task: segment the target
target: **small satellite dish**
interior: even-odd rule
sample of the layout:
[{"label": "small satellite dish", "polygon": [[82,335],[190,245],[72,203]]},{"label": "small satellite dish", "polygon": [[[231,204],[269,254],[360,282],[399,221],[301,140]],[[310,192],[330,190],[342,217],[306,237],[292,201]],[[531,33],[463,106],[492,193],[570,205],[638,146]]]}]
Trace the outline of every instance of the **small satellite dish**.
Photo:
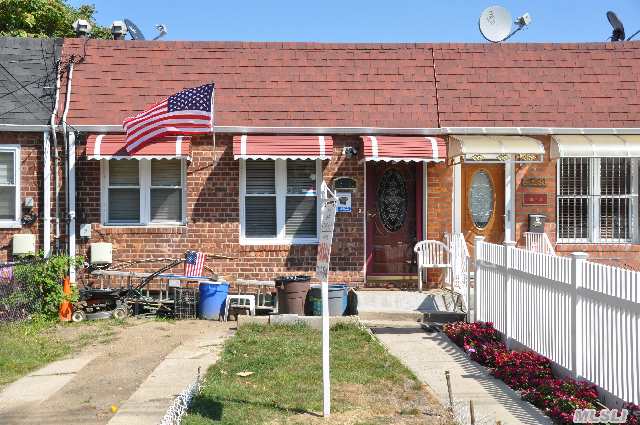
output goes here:
[{"label": "small satellite dish", "polygon": [[139,27],[130,20],[128,19],[124,19],[128,31],[133,40],[145,40],[145,38]]},{"label": "small satellite dish", "polygon": [[158,30],[159,34],[155,37],[153,39],[154,41],[159,39],[165,35],[167,34],[168,30],[166,25],[164,24],[159,24],[154,27]]},{"label": "small satellite dish", "polygon": [[[617,16],[613,11],[608,11],[606,14],[607,18],[613,29],[611,37],[611,41],[615,42],[620,41],[625,41],[625,30],[623,24]],[[633,36],[629,38],[630,40]]]},{"label": "small satellite dish", "polygon": [[511,15],[507,9],[501,6],[490,6],[483,11],[479,19],[479,29],[484,38],[491,42],[496,43],[506,40],[510,36],[513,21]]}]

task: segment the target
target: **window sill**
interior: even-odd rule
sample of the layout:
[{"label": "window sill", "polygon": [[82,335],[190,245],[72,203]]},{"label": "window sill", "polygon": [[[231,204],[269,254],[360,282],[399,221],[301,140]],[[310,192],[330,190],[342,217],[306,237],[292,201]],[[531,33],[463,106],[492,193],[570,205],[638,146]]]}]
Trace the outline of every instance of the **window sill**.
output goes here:
[{"label": "window sill", "polygon": [[104,223],[100,225],[103,228],[128,228],[137,229],[146,228],[155,229],[172,228],[187,227],[187,223],[165,223],[143,224],[125,224],[127,223],[120,224],[108,223]]},{"label": "window sill", "polygon": [[17,221],[13,221],[9,222],[9,221],[4,222],[0,221],[0,229],[18,229],[22,228],[22,226],[21,222]]},{"label": "window sill", "polygon": [[640,244],[633,242],[624,243],[604,242],[558,242],[555,247],[557,252],[576,252],[580,251],[585,252],[594,252],[609,251],[613,252],[620,251],[625,251],[640,252]]},{"label": "window sill", "polygon": [[244,238],[240,238],[240,246],[280,246],[303,245],[319,245],[319,239],[302,239],[284,240],[276,239]]}]

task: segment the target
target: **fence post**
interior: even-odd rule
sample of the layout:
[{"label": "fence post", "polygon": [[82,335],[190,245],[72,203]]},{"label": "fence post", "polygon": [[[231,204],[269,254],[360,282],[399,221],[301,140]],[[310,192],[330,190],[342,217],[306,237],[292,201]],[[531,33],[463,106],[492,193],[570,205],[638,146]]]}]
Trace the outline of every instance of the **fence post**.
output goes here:
[{"label": "fence post", "polygon": [[[481,248],[481,244],[484,240],[484,236],[474,236],[474,265],[473,269],[474,273],[474,296],[473,303],[474,309],[473,322],[477,322],[480,318],[479,311],[479,284],[478,263],[480,258],[482,258],[480,252]],[[471,273],[471,267],[468,272]],[[471,281],[469,278],[469,285]]]},{"label": "fence post", "polygon": [[511,275],[513,251],[516,246],[516,241],[505,241],[504,244],[505,248],[504,269],[505,277],[504,275],[505,289],[505,337],[507,348],[511,349],[511,342],[513,334],[512,329],[512,309],[513,305],[512,298],[512,275]]},{"label": "fence post", "polygon": [[582,352],[583,348],[582,335],[583,331],[582,326],[583,317],[579,292],[579,288],[583,286],[583,277],[582,272],[584,263],[587,259],[588,255],[582,252],[575,252],[570,255],[571,259],[571,351],[571,370],[575,379],[582,373],[581,360],[578,355],[578,352]]}]

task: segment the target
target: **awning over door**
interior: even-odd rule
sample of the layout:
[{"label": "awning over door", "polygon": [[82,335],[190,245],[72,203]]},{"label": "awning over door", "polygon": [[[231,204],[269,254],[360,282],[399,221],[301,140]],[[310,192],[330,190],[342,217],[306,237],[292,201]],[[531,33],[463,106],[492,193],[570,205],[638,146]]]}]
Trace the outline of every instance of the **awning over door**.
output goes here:
[{"label": "awning over door", "polygon": [[191,138],[187,136],[176,136],[166,137],[150,142],[133,152],[127,152],[125,148],[125,134],[90,134],[87,139],[87,146],[86,151],[88,159],[169,159],[190,158],[190,150]]},{"label": "awning over door", "polygon": [[364,153],[366,161],[419,162],[430,161],[435,162],[444,161],[446,158],[446,143],[443,139],[434,137],[414,136],[363,136],[364,144]]},{"label": "awning over door", "polygon": [[493,160],[501,162],[509,160],[522,161],[527,161],[540,160],[544,154],[544,147],[542,143],[534,138],[523,136],[500,136],[478,135],[470,135],[466,136],[453,136],[449,148],[449,158],[462,157],[468,160],[475,160],[479,161],[488,160]]},{"label": "awning over door", "polygon": [[297,136],[280,136],[242,135],[233,137],[233,153],[235,159],[319,159],[323,160],[331,158],[333,149],[333,141],[331,137],[327,136],[313,136],[309,135]]},{"label": "awning over door", "polygon": [[640,135],[558,135],[553,137],[553,142],[551,148],[551,157],[555,159],[562,157],[640,157]]}]

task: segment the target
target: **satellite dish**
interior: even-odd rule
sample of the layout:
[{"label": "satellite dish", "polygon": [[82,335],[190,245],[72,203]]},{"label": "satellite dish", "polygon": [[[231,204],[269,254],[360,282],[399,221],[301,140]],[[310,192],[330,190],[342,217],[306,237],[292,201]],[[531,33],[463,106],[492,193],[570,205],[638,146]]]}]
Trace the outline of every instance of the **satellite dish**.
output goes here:
[{"label": "satellite dish", "polygon": [[159,39],[165,35],[167,34],[168,30],[167,31],[167,26],[164,24],[158,24],[157,26],[156,24],[156,28],[159,32],[159,34],[155,37],[153,39],[154,41]]},{"label": "satellite dish", "polygon": [[128,19],[124,19],[128,31],[133,40],[145,40],[145,38],[139,27],[130,20]]},{"label": "satellite dish", "polygon": [[512,16],[506,8],[497,5],[495,6],[490,6],[483,11],[479,19],[479,29],[484,38],[491,42],[496,43],[504,41],[511,35],[512,22]]},{"label": "satellite dish", "polygon": [[[617,16],[613,11],[608,11],[606,14],[607,18],[613,29],[611,37],[611,41],[615,42],[620,41],[625,41],[625,32],[623,24]],[[629,38],[630,40],[633,36]]]}]

